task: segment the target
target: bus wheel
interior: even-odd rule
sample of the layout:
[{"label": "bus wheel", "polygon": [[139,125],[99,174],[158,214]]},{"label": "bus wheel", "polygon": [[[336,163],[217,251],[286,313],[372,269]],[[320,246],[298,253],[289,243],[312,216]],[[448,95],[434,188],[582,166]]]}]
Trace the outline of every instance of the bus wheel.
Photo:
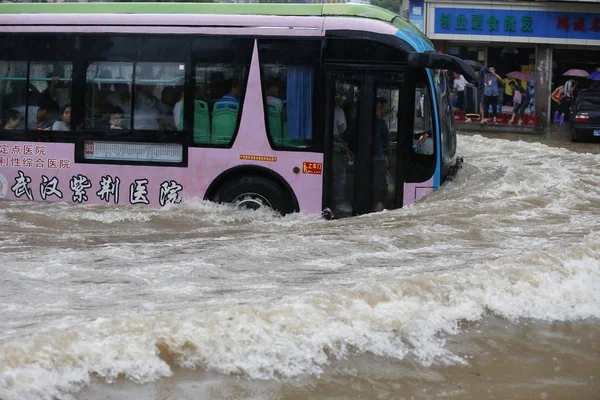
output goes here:
[{"label": "bus wheel", "polygon": [[225,183],[217,192],[214,201],[221,203],[230,203],[240,208],[252,209],[253,210],[265,207],[270,208],[284,215],[294,211],[289,198],[285,190],[272,180],[258,176],[247,176]]}]

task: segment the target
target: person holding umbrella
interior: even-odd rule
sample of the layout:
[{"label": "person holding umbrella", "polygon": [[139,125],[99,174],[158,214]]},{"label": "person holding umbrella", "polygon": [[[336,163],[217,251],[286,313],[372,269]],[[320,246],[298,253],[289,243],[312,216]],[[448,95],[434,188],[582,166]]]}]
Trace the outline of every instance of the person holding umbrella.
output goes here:
[{"label": "person holding umbrella", "polygon": [[513,123],[518,113],[519,119],[518,125],[522,125],[524,119],[525,109],[529,103],[528,94],[527,90],[520,85],[518,85],[514,82],[510,82],[510,88],[512,89],[513,99],[513,112],[512,117],[509,122],[511,124]]},{"label": "person holding umbrella", "polygon": [[570,69],[562,75],[570,78],[565,82],[564,87],[564,96],[562,99],[560,106],[562,115],[564,116],[564,122],[568,122],[570,119],[570,108],[573,101],[575,97],[578,81],[574,78],[581,77],[586,78],[590,75],[586,71],[579,69]]}]

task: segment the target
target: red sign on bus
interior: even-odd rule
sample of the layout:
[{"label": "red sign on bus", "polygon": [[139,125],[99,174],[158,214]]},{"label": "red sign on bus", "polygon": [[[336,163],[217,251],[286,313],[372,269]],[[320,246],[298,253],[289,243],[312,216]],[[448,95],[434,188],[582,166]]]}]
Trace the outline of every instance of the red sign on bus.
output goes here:
[{"label": "red sign on bus", "polygon": [[322,163],[307,162],[303,162],[303,173],[308,174],[316,174],[321,175],[322,173]]}]

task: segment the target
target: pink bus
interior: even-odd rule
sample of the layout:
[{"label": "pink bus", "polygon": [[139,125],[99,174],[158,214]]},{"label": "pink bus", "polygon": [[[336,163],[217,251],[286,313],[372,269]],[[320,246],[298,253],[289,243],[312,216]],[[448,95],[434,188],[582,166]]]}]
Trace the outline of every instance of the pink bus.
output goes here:
[{"label": "pink bus", "polygon": [[435,52],[424,34],[394,14],[372,6],[341,4],[289,4],[64,3],[60,4],[0,4],[0,198],[37,201],[164,206],[198,198],[253,208],[268,206],[282,213],[300,212],[339,217],[401,207],[412,203],[439,187],[460,166],[445,69],[457,70],[474,82],[473,71],[461,60]]}]

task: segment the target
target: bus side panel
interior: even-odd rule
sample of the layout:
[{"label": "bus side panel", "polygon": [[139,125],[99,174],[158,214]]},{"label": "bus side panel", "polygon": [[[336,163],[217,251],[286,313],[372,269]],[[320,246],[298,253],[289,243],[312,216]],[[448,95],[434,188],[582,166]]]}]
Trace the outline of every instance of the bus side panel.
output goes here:
[{"label": "bus side panel", "polygon": [[[236,150],[224,149],[189,148],[189,167],[144,166],[74,163],[74,145],[67,143],[53,143],[0,141],[0,198],[12,200],[57,201],[91,204],[118,204],[147,205],[158,207],[188,199],[203,199],[207,188],[220,173],[232,167],[244,164],[261,165],[272,169],[286,180],[296,195],[302,212],[319,213],[321,208],[322,176],[314,173],[318,168],[303,169],[304,163],[322,165],[324,155],[316,153],[275,152],[269,149],[264,151],[240,148]],[[294,173],[294,167],[298,167],[300,173]],[[254,161],[258,158],[270,161]],[[240,160],[247,155],[248,160]]]},{"label": "bus side panel", "polygon": [[404,206],[412,204],[418,201],[422,198],[434,191],[433,184],[433,177],[427,181],[420,183],[404,183],[404,189],[403,204]]},{"label": "bus side panel", "polygon": [[294,192],[302,212],[320,213],[322,206],[322,174],[323,153],[276,151],[271,148],[266,133],[258,54],[256,44],[253,53],[239,131],[231,149],[189,147],[188,152],[188,167],[150,166],[74,163],[75,147],[73,143],[26,142],[0,141],[0,198],[32,200],[61,201],[95,204],[145,204],[158,207],[171,203],[178,203],[187,198],[204,198],[207,188],[222,172],[240,165],[259,165],[271,169],[284,178]]}]

